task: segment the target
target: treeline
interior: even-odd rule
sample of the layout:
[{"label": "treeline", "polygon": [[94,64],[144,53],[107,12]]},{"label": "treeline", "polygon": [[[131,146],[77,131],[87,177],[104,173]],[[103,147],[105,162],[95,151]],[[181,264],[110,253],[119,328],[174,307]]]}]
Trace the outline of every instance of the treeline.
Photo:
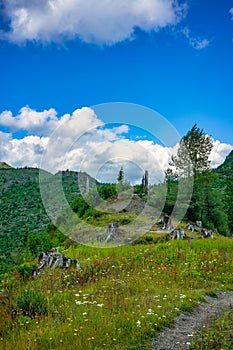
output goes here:
[{"label": "treeline", "polygon": [[[170,215],[173,211],[178,197],[178,191],[181,187],[181,194],[184,194],[183,203],[181,199],[180,206],[188,206],[183,220],[194,222],[201,220],[204,226],[213,230],[217,230],[221,234],[229,236],[233,233],[233,179],[232,168],[230,169],[224,183],[219,179],[219,175],[210,168],[210,164],[209,157],[213,147],[213,141],[211,137],[207,135],[195,124],[191,130],[181,139],[177,154],[172,156],[170,166],[165,173],[165,182],[159,185],[151,188],[148,200],[151,205],[159,206],[166,193],[166,199],[164,203],[164,212]],[[185,190],[190,190],[190,198],[185,198]]]}]

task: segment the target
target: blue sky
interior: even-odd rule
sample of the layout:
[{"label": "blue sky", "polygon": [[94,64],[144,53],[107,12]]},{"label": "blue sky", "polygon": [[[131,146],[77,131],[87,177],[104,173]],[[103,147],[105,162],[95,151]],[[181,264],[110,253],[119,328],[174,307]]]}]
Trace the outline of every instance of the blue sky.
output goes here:
[{"label": "blue sky", "polygon": [[[28,123],[33,123],[32,118],[37,118],[37,113],[54,109],[54,118],[60,119],[66,114],[71,115],[77,109],[103,103],[116,102],[125,102],[143,105],[160,113],[183,135],[196,123],[216,140],[223,157],[230,151],[229,145],[233,145],[233,91],[232,87],[233,65],[233,1],[189,0],[185,1],[161,0],[135,0],[131,1],[105,0],[99,3],[93,0],[75,0],[65,1],[51,0],[35,1],[23,0],[17,1],[3,0],[0,12],[0,75],[1,79],[0,116],[6,111],[11,111],[12,118],[20,118],[22,108],[35,111],[34,116],[29,113]],[[15,165],[23,164],[9,152],[9,143],[25,137],[47,137],[46,122],[41,126],[45,133],[19,123],[17,128],[10,122],[0,117],[0,126],[2,142],[2,159],[7,157]],[[32,165],[38,160],[33,159]]]}]

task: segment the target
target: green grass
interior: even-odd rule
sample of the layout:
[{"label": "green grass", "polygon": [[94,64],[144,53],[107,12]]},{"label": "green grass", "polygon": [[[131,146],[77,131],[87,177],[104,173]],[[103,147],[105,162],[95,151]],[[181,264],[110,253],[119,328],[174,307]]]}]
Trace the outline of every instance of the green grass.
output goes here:
[{"label": "green grass", "polygon": [[[82,270],[78,271],[72,268],[66,269],[47,270],[35,280],[22,281],[18,272],[10,276],[4,281],[1,292],[0,335],[0,348],[9,350],[14,349],[27,349],[34,350],[61,349],[78,350],[86,349],[95,350],[100,349],[145,350],[150,348],[150,339],[165,327],[173,325],[174,317],[184,310],[190,310],[207,293],[213,294],[218,290],[233,289],[233,277],[231,272],[233,265],[233,249],[232,240],[223,237],[213,240],[194,240],[191,245],[186,241],[175,241],[163,243],[128,246],[106,249],[98,249],[80,245],[72,246],[65,252],[67,256],[78,258],[82,266]],[[43,300],[41,305],[37,300]]]},{"label": "green grass", "polygon": [[221,317],[210,327],[205,328],[205,331],[201,332],[198,338],[195,342],[191,347],[192,350],[213,350],[217,349],[222,350],[233,350],[233,312],[232,308],[231,310],[227,312]]}]

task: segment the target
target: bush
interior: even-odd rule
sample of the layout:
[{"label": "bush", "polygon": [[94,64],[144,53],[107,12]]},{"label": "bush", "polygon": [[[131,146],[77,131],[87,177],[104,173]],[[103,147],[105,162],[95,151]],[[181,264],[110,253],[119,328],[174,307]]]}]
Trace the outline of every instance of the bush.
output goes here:
[{"label": "bush", "polygon": [[23,294],[17,296],[16,301],[16,306],[23,314],[31,317],[43,315],[48,315],[48,302],[44,294],[38,292],[33,289],[27,289],[29,290],[24,290]]},{"label": "bush", "polygon": [[18,266],[17,266],[15,270],[19,273],[21,279],[22,278],[24,280],[29,278],[30,277],[31,277],[34,267],[34,266],[28,263],[24,263],[22,264]]}]

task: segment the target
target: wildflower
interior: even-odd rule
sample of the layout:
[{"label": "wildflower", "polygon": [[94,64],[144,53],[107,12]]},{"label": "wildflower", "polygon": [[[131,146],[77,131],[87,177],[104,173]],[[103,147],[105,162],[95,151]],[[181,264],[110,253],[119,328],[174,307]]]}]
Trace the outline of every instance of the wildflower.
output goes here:
[{"label": "wildflower", "polygon": [[180,299],[186,298],[186,295],[182,294],[180,294]]},{"label": "wildflower", "polygon": [[141,327],[141,323],[139,319],[136,323],[137,327]]},{"label": "wildflower", "polygon": [[97,304],[98,307],[103,307],[104,304]]}]

